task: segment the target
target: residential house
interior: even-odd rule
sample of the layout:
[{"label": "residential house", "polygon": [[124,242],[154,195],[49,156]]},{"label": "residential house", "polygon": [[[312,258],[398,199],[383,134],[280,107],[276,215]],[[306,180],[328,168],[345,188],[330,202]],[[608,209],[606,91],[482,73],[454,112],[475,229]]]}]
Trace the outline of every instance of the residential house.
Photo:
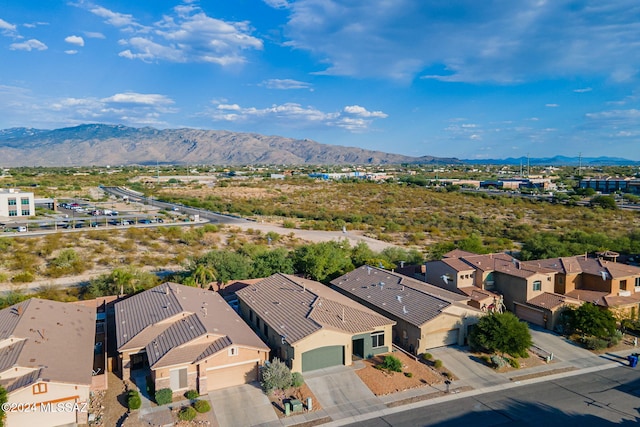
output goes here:
[{"label": "residential house", "polygon": [[169,387],[174,392],[183,392],[192,388],[203,394],[209,391],[254,381],[258,378],[258,368],[267,360],[269,349],[217,292],[171,283],[165,283],[130,297],[115,304],[116,336],[120,370],[124,379],[139,378],[144,382],[144,375],[138,376],[137,372],[149,372],[157,390]]},{"label": "residential house", "polygon": [[88,420],[88,405],[92,376],[96,319],[95,309],[59,302],[33,298],[0,310],[0,383],[7,391],[9,409],[5,410],[7,426],[50,426],[86,424]]},{"label": "residential house", "polygon": [[464,344],[471,326],[475,324],[484,313],[478,309],[467,305],[469,297],[434,286],[391,271],[369,266],[363,266],[332,281],[332,286],[340,292],[396,322],[393,331],[393,341],[412,353],[419,354],[431,348],[449,345]]},{"label": "residential house", "polygon": [[622,318],[626,317],[637,318],[640,312],[640,267],[609,261],[599,258],[592,258],[582,255],[583,256],[564,257],[529,261],[525,264],[552,270],[556,273],[554,286],[557,293],[566,295],[581,301],[590,301],[600,306],[611,310]]},{"label": "residential house", "polygon": [[275,274],[253,285],[237,291],[240,311],[245,321],[261,335],[273,350],[273,356],[285,361],[294,372],[304,372],[339,365],[351,365],[354,357],[366,358],[392,351],[392,339],[391,330],[394,322],[318,282],[284,274]]}]

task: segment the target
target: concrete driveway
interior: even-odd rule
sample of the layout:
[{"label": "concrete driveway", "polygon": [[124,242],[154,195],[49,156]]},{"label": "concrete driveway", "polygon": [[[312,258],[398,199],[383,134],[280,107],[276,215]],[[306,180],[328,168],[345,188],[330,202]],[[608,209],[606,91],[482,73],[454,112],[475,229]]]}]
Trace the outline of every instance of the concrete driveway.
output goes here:
[{"label": "concrete driveway", "polygon": [[534,344],[549,352],[554,353],[554,360],[561,362],[565,362],[576,368],[586,368],[600,365],[610,362],[595,355],[591,352],[583,348],[564,337],[556,334],[550,331],[534,325],[530,325],[530,331]]},{"label": "concrete driveway", "polygon": [[251,426],[278,421],[278,418],[269,400],[261,389],[258,383],[253,383],[223,389],[215,391],[209,393],[209,397],[213,411],[220,427],[226,427]]},{"label": "concrete driveway", "polygon": [[475,389],[509,383],[508,379],[496,373],[495,370],[487,366],[480,360],[470,353],[468,347],[454,346],[449,346],[430,349],[427,351],[432,354],[433,358],[442,360],[445,367],[457,376],[457,379],[451,387],[457,388],[465,386],[469,386]]},{"label": "concrete driveway", "polygon": [[360,379],[351,367],[340,366],[304,373],[305,381],[328,416],[337,419],[354,416],[379,410],[386,409],[386,405],[379,399],[372,392]]}]

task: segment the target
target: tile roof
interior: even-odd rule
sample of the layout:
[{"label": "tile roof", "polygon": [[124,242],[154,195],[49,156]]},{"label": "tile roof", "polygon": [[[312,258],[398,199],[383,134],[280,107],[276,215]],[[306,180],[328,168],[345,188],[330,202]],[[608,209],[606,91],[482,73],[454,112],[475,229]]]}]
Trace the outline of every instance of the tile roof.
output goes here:
[{"label": "tile roof", "polygon": [[[468,297],[389,271],[369,266],[363,266],[332,281],[331,284],[351,295],[385,311],[391,315],[415,325],[420,326],[441,314],[445,309],[453,304],[462,304],[468,302]],[[464,305],[464,307],[472,310],[474,309]]]},{"label": "tile roof", "polygon": [[268,351],[268,348],[252,330],[224,300],[218,293],[198,288],[185,286],[173,283],[165,283],[135,295],[115,304],[116,324],[116,336],[119,351],[145,347],[151,368],[181,363],[191,363],[213,354],[211,351],[223,343],[227,346],[236,345]]},{"label": "tile roof", "polygon": [[11,393],[15,391],[33,384],[37,383],[40,378],[41,380],[42,371],[42,367],[29,372],[21,376],[8,379],[4,380],[0,380],[0,384],[5,388],[8,393]]},{"label": "tile roof", "polygon": [[628,277],[640,277],[640,267],[633,266],[626,264],[607,261],[597,258],[587,258],[583,256],[565,257],[528,261],[523,264],[535,266],[539,266],[565,274],[577,274],[584,273],[592,275],[600,276],[605,272],[607,278],[612,278],[616,279]]},{"label": "tile roof", "polygon": [[452,258],[454,257],[450,258],[444,258],[439,262],[442,262],[446,264],[458,272],[473,271],[474,269],[475,268],[466,263],[462,260],[458,258]]},{"label": "tile roof", "polygon": [[594,291],[582,289],[577,289],[566,293],[566,295],[581,301],[585,301],[594,303],[597,305],[606,306],[604,299],[610,293],[606,292]]},{"label": "tile roof", "polygon": [[43,380],[82,385],[90,385],[92,375],[96,321],[96,308],[89,308],[68,303],[32,298],[0,311],[0,375],[8,369],[19,367],[37,372],[39,376],[26,375],[21,380],[26,381],[30,378],[34,381],[39,378]]},{"label": "tile roof", "polygon": [[555,308],[569,304],[581,304],[583,301],[578,300],[569,296],[553,293],[545,292],[527,301],[527,304],[535,306],[540,308],[553,310]]},{"label": "tile roof", "polygon": [[482,301],[489,298],[494,298],[498,299],[499,295],[487,290],[484,290],[476,286],[470,286],[466,287],[458,288],[459,291],[468,296],[471,300],[478,301]]},{"label": "tile roof", "polygon": [[394,324],[394,322],[363,306],[320,283],[290,275],[280,274],[274,274],[256,284],[237,292],[238,298],[246,304],[273,329],[285,337],[289,343],[294,343],[324,328],[342,331],[352,334],[368,332],[383,326]]}]

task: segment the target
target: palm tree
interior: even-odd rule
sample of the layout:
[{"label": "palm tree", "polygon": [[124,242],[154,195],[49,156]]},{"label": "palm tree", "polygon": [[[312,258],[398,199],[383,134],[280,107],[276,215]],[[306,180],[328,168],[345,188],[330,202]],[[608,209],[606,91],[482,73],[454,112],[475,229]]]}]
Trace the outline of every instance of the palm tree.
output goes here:
[{"label": "palm tree", "polygon": [[217,280],[218,273],[215,268],[206,264],[199,263],[195,268],[190,275],[193,279],[196,285],[202,288],[203,287]]}]

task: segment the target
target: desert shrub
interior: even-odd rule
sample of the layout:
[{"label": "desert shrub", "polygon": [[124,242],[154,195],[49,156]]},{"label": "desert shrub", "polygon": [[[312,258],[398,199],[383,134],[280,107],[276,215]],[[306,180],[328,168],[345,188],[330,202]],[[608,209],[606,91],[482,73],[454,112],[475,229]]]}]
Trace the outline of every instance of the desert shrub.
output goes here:
[{"label": "desert shrub", "polygon": [[404,372],[404,375],[409,378],[412,378],[413,376],[414,375],[410,372]]},{"label": "desert shrub", "polygon": [[400,360],[396,357],[391,355],[387,355],[386,357],[385,355],[382,365],[383,369],[394,372],[401,372],[402,370],[402,364]]},{"label": "desert shrub", "polygon": [[519,370],[520,366],[519,362],[517,358],[511,358],[507,359],[509,364],[514,368]]},{"label": "desert shrub", "polygon": [[29,283],[34,281],[35,277],[33,273],[28,271],[24,271],[22,272],[17,274],[12,278],[12,282],[19,283]]},{"label": "desert shrub", "polygon": [[199,393],[195,390],[188,390],[184,395],[187,399],[192,400],[196,399],[199,397]]},{"label": "desert shrub", "polygon": [[443,371],[442,374],[445,377],[450,379],[452,378],[452,374],[451,373],[447,371]]},{"label": "desert shrub", "polygon": [[139,394],[137,390],[129,390],[128,393],[127,399],[127,403],[129,410],[136,410],[140,408],[141,406],[141,399]]},{"label": "desert shrub", "polygon": [[183,408],[178,412],[178,416],[179,420],[184,421],[192,421],[197,416],[197,412],[196,411],[193,407],[189,406]]},{"label": "desert shrub", "polygon": [[421,357],[422,357],[423,360],[427,361],[432,359],[433,358],[432,354],[428,353],[423,353]]},{"label": "desert shrub", "polygon": [[438,369],[442,368],[443,364],[443,363],[440,359],[436,359],[434,362],[434,366],[437,370]]},{"label": "desert shrub", "polygon": [[269,394],[274,390],[281,390],[286,389],[292,385],[292,374],[289,368],[285,364],[276,357],[270,364],[265,366],[262,370],[262,374],[261,385],[264,391]]},{"label": "desert shrub", "polygon": [[604,349],[608,347],[609,342],[608,340],[595,337],[588,337],[584,339],[584,344],[587,349],[594,350],[599,350]]},{"label": "desert shrub", "polygon": [[507,363],[503,357],[497,355],[493,355],[490,359],[493,366],[499,369],[507,366]]},{"label": "desert shrub", "polygon": [[292,375],[292,383],[293,387],[301,387],[304,383],[304,379],[301,373],[297,372],[294,372]]},{"label": "desert shrub", "polygon": [[485,364],[491,366],[492,363],[491,360],[490,356],[486,355],[481,355],[480,358]]},{"label": "desert shrub", "polygon": [[173,391],[169,388],[162,388],[164,389],[157,390],[155,394],[155,400],[158,405],[165,405],[172,402],[172,397]]},{"label": "desert shrub", "polygon": [[198,413],[205,413],[210,411],[211,407],[208,401],[204,400],[196,400],[198,401],[194,402],[193,407]]},{"label": "desert shrub", "polygon": [[7,274],[3,273],[0,273],[0,283],[8,281],[8,277]]}]

